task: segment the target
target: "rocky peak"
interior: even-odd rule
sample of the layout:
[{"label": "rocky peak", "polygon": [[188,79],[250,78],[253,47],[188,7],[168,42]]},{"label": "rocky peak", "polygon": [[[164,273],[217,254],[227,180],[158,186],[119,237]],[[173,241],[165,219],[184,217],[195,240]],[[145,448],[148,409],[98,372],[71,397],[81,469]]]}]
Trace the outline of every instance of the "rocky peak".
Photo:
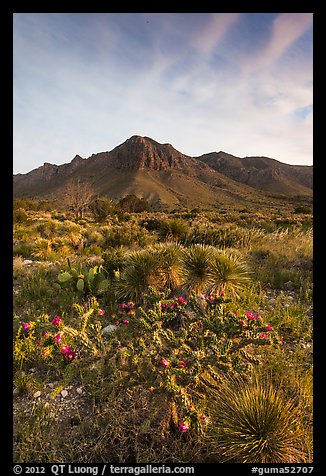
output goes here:
[{"label": "rocky peak", "polygon": [[157,170],[183,169],[187,160],[187,157],[172,147],[171,144],[161,144],[149,138],[135,135],[133,136],[117,147],[111,152],[112,162],[115,167],[132,170],[142,170],[146,169]]}]

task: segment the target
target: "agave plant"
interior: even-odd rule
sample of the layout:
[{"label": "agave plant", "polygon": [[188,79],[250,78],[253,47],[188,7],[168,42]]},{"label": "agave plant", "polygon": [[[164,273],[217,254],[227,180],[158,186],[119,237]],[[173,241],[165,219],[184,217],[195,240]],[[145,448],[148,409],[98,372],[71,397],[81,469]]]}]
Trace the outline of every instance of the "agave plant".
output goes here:
[{"label": "agave plant", "polygon": [[151,248],[138,251],[133,251],[126,257],[125,266],[118,281],[116,281],[114,285],[117,298],[122,300],[129,299],[137,301],[141,300],[150,287],[157,289],[161,288],[163,283],[160,268],[160,262],[158,253],[155,253]]},{"label": "agave plant", "polygon": [[219,446],[215,449],[219,452],[222,450],[225,461],[234,460],[244,463],[292,463],[304,462],[304,456],[300,448],[300,438],[301,434],[299,409],[294,400],[283,394],[281,388],[275,388],[268,377],[263,378],[257,372],[250,380],[243,377],[229,377],[221,391],[211,391],[214,396],[214,405],[211,410],[213,436],[212,443],[218,435]]},{"label": "agave plant", "polygon": [[210,288],[212,280],[211,271],[211,265],[215,252],[215,248],[208,245],[196,244],[183,251],[182,259],[183,271],[183,287],[189,291],[193,291],[197,294],[201,293],[205,289]]},{"label": "agave plant", "polygon": [[236,297],[238,291],[250,282],[250,276],[246,262],[243,259],[240,255],[233,251],[222,250],[218,250],[214,255],[211,261],[211,282],[212,280],[211,291],[218,292],[222,290],[227,290],[229,295],[235,295]]}]

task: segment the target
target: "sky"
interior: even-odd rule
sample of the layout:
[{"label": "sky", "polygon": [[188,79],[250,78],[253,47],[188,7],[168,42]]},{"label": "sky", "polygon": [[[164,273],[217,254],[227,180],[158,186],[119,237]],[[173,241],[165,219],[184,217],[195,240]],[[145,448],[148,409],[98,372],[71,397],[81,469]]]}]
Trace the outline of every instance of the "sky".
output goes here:
[{"label": "sky", "polygon": [[293,165],[313,165],[313,13],[13,13],[13,173],[26,173],[48,162],[57,165],[70,162],[77,153],[85,159],[96,153],[111,150],[133,135],[147,136],[161,143],[169,143],[182,153],[195,157],[207,153],[221,150],[239,157],[265,156]]}]

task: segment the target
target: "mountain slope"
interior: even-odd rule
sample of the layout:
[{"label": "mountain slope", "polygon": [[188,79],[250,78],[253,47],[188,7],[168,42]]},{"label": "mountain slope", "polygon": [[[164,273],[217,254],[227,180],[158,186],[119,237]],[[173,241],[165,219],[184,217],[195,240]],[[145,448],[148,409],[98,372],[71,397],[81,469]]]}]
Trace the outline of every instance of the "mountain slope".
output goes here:
[{"label": "mountain slope", "polygon": [[274,159],[263,157],[251,157],[239,158],[221,151],[202,155],[196,158],[205,163],[215,170],[238,182],[248,185],[256,189],[276,193],[288,195],[305,195],[309,196],[312,194],[313,178],[313,166],[300,166],[284,164]]},{"label": "mountain slope", "polygon": [[[161,204],[168,207],[215,208],[222,205],[243,206],[247,203],[257,205],[266,200],[266,193],[253,188],[249,180],[245,181],[240,165],[242,160],[232,156],[229,162],[217,161],[214,153],[195,158],[185,155],[173,148],[171,144],[161,144],[148,137],[133,136],[110,151],[97,153],[86,159],[76,156],[70,163],[58,166],[46,163],[42,166],[26,174],[18,174],[14,176],[14,196],[20,197],[47,196],[60,197],[66,183],[77,178],[91,183],[98,194],[116,200],[130,193],[143,197],[154,204]],[[302,194],[306,193],[306,187],[302,184]]]}]

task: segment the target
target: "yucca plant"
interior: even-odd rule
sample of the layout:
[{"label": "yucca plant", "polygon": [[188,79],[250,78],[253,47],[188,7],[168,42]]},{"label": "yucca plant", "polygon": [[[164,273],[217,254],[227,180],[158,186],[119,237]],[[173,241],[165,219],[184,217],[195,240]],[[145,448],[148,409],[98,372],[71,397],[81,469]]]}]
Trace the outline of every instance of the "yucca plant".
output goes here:
[{"label": "yucca plant", "polygon": [[51,241],[46,239],[42,238],[38,239],[34,245],[34,250],[33,248],[32,256],[37,258],[46,260],[51,254],[52,250]]},{"label": "yucca plant", "polygon": [[183,286],[189,291],[193,291],[197,294],[210,287],[212,278],[211,275],[211,264],[215,254],[215,248],[208,245],[196,244],[183,251],[182,259],[183,271]]},{"label": "yucca plant", "polygon": [[172,242],[168,242],[166,243],[160,243],[153,246],[153,250],[156,255],[158,260],[160,264],[160,277],[161,277],[163,286],[167,289],[176,290],[180,285],[182,281],[182,264],[181,259],[182,247],[178,243]]},{"label": "yucca plant", "polygon": [[224,461],[232,460],[244,463],[295,463],[304,462],[304,456],[300,448],[300,438],[302,434],[300,428],[300,418],[299,409],[294,400],[283,394],[281,388],[274,387],[270,379],[256,373],[251,379],[240,376],[228,378],[220,390],[214,390],[210,391],[213,403],[211,410],[212,422],[211,441],[217,453],[222,454]]},{"label": "yucca plant", "polygon": [[233,251],[220,250],[215,253],[211,262],[211,275],[212,284],[211,291],[218,292],[222,290],[227,290],[229,295],[233,295],[236,296],[238,291],[250,282],[250,276],[248,267],[244,260],[240,255]]},{"label": "yucca plant", "polygon": [[119,280],[114,283],[114,287],[117,298],[123,300],[128,299],[137,301],[141,301],[150,287],[157,289],[161,288],[163,283],[160,268],[160,262],[158,254],[153,251],[153,249],[146,249],[139,251],[133,251],[126,257],[125,266],[122,272]]}]

